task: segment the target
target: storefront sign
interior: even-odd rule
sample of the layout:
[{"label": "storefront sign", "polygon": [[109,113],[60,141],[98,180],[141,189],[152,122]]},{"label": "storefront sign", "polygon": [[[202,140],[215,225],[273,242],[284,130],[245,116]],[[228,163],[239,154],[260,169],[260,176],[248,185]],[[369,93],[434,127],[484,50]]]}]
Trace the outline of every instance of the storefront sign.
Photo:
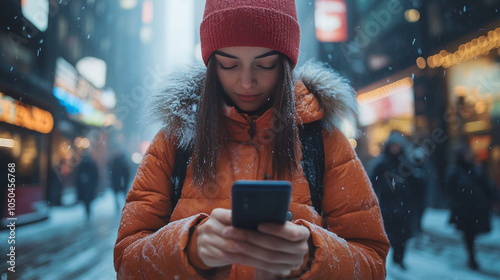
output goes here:
[{"label": "storefront sign", "polygon": [[[65,107],[71,118],[86,124],[97,126],[102,126],[113,125],[106,121],[112,119],[113,115],[107,112],[114,107],[116,103],[114,92],[98,88],[81,75],[78,72],[72,65],[59,56],[56,61],[55,81],[53,91],[54,96],[58,99],[60,104]],[[82,61],[79,68],[90,77],[91,66],[101,69],[93,71],[104,72],[106,66],[94,59],[89,58]],[[102,87],[105,77],[102,72],[97,79],[94,76],[94,82]]]},{"label": "storefront sign", "polygon": [[0,120],[7,123],[43,133],[46,134],[52,131],[54,123],[53,117],[50,112],[44,110],[34,106],[29,105],[5,95],[0,92]]},{"label": "storefront sign", "polygon": [[105,126],[105,118],[106,114],[101,111],[96,109],[92,106],[86,102],[58,87],[55,87],[53,91],[54,96],[58,99],[61,105],[65,107],[67,111],[73,119],[78,120],[86,124],[97,126]]},{"label": "storefront sign", "polygon": [[316,36],[319,41],[324,42],[342,42],[346,41],[348,36],[347,19],[347,8],[344,0],[316,0],[315,9],[315,20]]},{"label": "storefront sign", "polygon": [[405,78],[379,88],[366,92],[359,93],[357,98],[359,105],[359,110],[360,114],[359,119],[360,126],[367,126],[383,120],[387,120],[391,118],[412,117],[414,114],[414,105],[413,82],[411,78],[407,77]]}]

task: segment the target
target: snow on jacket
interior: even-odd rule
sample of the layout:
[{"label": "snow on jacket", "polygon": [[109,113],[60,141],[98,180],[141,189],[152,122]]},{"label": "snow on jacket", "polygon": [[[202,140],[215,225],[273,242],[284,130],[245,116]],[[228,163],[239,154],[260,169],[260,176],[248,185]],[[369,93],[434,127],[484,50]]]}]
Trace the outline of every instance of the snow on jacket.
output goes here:
[{"label": "snow on jacket", "polygon": [[[205,71],[205,67],[193,67],[171,77],[166,88],[152,99],[149,111],[154,113],[146,118],[162,120],[164,127],[153,140],[140,165],[124,207],[114,251],[115,268],[119,279],[236,279],[253,279],[253,268],[236,264],[211,270],[208,274],[193,265],[188,255],[188,246],[198,224],[205,219],[214,208],[231,208],[231,185],[236,180],[262,180],[266,174],[272,174],[272,141],[268,141],[272,131],[272,108],[260,116],[250,116],[238,113],[234,107],[227,106],[224,113],[229,131],[228,147],[222,151],[217,168],[217,189],[208,190],[192,184],[192,171],[189,165],[181,196],[175,209],[171,209],[171,178],[177,145],[189,145],[194,139],[196,111]],[[389,244],[384,230],[378,202],[365,171],[350,143],[337,128],[343,118],[349,117],[357,110],[355,96],[351,87],[339,76],[331,70],[318,63],[307,63],[299,69],[294,90],[298,125],[322,119],[325,157],[324,194],[322,198],[323,217],[312,208],[309,187],[299,163],[299,171],[291,181],[293,189],[290,210],[293,214],[293,222],[308,227],[315,250],[310,266],[300,275],[300,279],[385,279],[385,262]],[[249,131],[252,121],[256,126],[255,135],[251,136]]]}]

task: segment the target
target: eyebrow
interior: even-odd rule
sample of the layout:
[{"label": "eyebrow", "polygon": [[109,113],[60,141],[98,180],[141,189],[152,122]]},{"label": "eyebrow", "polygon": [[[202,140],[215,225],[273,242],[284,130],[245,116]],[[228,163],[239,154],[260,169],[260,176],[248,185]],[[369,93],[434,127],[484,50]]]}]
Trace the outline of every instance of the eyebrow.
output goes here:
[{"label": "eyebrow", "polygon": [[[218,50],[214,51],[215,52],[213,53],[221,56],[230,58],[235,59],[239,59],[238,57],[234,56]],[[271,50],[273,51],[270,51],[261,55],[255,57],[254,59],[257,59],[273,55],[278,54],[279,54],[279,52],[275,50]]]}]

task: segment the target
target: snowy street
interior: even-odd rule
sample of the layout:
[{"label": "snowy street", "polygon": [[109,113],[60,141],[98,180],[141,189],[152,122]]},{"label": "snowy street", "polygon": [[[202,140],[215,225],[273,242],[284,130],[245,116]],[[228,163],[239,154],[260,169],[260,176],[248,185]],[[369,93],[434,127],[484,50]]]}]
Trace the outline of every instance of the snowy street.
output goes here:
[{"label": "snowy street", "polygon": [[[106,190],[93,204],[94,216],[90,221],[86,221],[83,205],[62,206],[52,208],[50,218],[44,221],[22,226],[16,228],[16,255],[15,272],[7,272],[9,265],[5,260],[1,264],[1,280],[10,279],[48,279],[53,280],[82,279],[117,279],[113,268],[112,249],[115,241],[119,218],[115,211],[113,194]],[[468,269],[465,247],[461,241],[459,233],[447,223],[449,211],[445,210],[427,209],[423,221],[424,232],[410,241],[406,257],[407,270],[403,271],[391,263],[390,254],[388,258],[388,280],[414,280],[455,279],[459,280],[500,279],[500,217],[494,217],[492,233],[479,236],[477,248],[477,256],[481,269],[477,272]],[[10,230],[1,230],[0,239],[6,245]],[[8,246],[2,246],[2,254],[6,260]]]},{"label": "snowy street", "polygon": [[423,233],[409,241],[408,247],[405,257],[407,270],[403,271],[392,263],[390,254],[388,257],[387,265],[388,275],[387,279],[392,280],[463,280],[500,279],[500,217],[494,216],[492,220],[492,232],[478,236],[476,248],[477,252],[477,259],[480,267],[480,271],[472,271],[467,266],[467,255],[465,245],[461,238],[461,232],[455,230],[453,226],[448,224],[449,216],[449,211],[432,209],[427,208],[423,218]]},{"label": "snowy street", "polygon": [[[1,262],[2,279],[73,279],[77,280],[92,279],[96,280],[103,279],[117,279],[113,267],[113,249],[119,221],[119,215],[115,213],[113,192],[106,191],[93,202],[93,218],[87,222],[83,204],[53,207],[49,219],[16,228],[16,263],[15,272],[7,271],[9,265],[6,261]],[[9,232],[3,229],[0,233],[0,238],[6,245]],[[2,246],[2,250],[6,251],[7,247]],[[6,253],[2,252],[4,259]]]}]

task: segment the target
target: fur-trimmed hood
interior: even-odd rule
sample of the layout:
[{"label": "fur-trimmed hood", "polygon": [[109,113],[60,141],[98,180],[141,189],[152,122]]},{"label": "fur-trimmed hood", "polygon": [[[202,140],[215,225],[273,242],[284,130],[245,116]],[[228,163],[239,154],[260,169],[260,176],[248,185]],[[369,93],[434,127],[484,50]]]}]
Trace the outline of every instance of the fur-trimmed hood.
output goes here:
[{"label": "fur-trimmed hood", "polygon": [[[145,109],[143,123],[160,122],[166,133],[174,135],[179,141],[179,146],[187,146],[194,140],[196,128],[196,115],[206,71],[205,65],[194,65],[182,70],[171,74],[162,88],[147,101]],[[354,121],[357,116],[357,102],[353,88],[349,85],[348,81],[323,63],[309,61],[294,71],[295,83],[296,106],[307,110],[308,106],[300,103],[305,102],[311,103],[311,100],[318,103],[323,116],[322,120],[324,128],[330,131],[337,127],[346,119]],[[304,96],[313,94],[314,98],[297,98],[298,91],[305,91],[300,94]],[[299,111],[298,117],[302,116]]]}]

